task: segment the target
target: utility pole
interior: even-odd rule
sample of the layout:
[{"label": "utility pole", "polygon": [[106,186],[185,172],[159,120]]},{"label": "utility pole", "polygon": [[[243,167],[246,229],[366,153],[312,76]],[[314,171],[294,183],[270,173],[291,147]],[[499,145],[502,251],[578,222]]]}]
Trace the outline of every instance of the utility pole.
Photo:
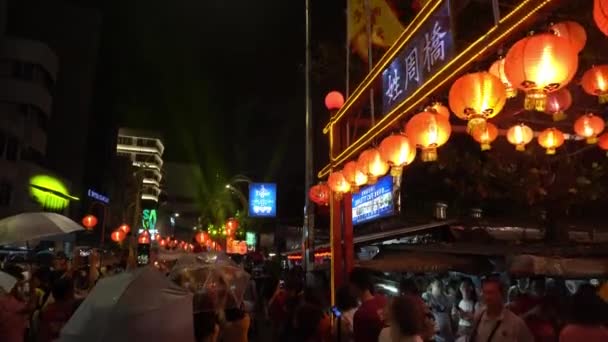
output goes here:
[{"label": "utility pole", "polygon": [[305,96],[305,109],[306,113],[305,118],[306,126],[305,173],[305,189],[304,194],[305,198],[304,215],[304,220],[302,230],[302,265],[306,274],[314,269],[314,209],[308,195],[308,192],[312,185],[313,181],[313,126],[311,104],[310,83],[311,61],[311,50],[310,9],[310,0],[305,0]]}]

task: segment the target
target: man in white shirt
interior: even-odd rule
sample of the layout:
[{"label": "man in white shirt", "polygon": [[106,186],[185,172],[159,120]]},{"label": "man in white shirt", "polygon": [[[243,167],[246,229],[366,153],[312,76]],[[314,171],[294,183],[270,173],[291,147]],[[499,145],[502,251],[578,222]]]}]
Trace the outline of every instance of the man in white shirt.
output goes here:
[{"label": "man in white shirt", "polygon": [[487,278],[482,283],[482,290],[486,308],[476,315],[474,326],[470,338],[470,342],[534,342],[534,338],[528,329],[524,321],[508,309],[504,307],[503,289],[502,284],[498,278]]}]

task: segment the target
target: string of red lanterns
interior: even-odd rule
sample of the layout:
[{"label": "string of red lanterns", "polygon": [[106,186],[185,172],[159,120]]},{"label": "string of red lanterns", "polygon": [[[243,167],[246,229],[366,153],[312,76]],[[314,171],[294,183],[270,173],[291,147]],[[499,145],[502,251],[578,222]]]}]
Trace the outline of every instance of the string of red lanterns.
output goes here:
[{"label": "string of red lanterns", "polygon": [[[578,67],[578,55],[585,46],[587,38],[585,29],[575,21],[564,21],[549,25],[549,31],[530,35],[516,42],[507,52],[506,56],[495,61],[488,71],[465,74],[456,80],[449,91],[449,108],[436,102],[414,116],[406,123],[404,133],[390,135],[381,142],[378,148],[372,147],[362,152],[357,159],[347,162],[342,169],[331,172],[327,182],[330,191],[339,196],[345,193],[358,191],[360,186],[371,184],[390,170],[393,176],[400,175],[404,167],[412,163],[416,155],[416,148],[420,148],[422,161],[428,162],[438,160],[437,148],[448,142],[451,132],[449,119],[450,110],[459,118],[468,122],[467,131],[480,145],[482,150],[489,150],[493,141],[498,137],[498,127],[487,120],[499,115],[508,98],[514,98],[518,89],[525,93],[524,109],[545,113],[552,116],[555,122],[566,118],[565,111],[572,107],[572,95],[566,87],[574,77]],[[576,118],[573,129],[577,137],[608,151],[608,133],[602,134],[605,128],[605,121],[599,116],[588,113]],[[608,102],[608,64],[595,66],[585,72],[581,82],[582,89],[591,96],[598,96],[600,103]],[[553,154],[572,136],[552,127],[538,133],[537,143],[546,149],[547,154]],[[535,138],[535,132],[525,124],[519,123],[507,129],[506,138],[518,151],[522,151]],[[594,20],[602,32],[608,36],[608,0],[594,0]],[[325,99],[326,107],[332,112],[340,109],[345,100],[340,93],[333,91]],[[327,205],[324,199],[329,197],[327,188],[316,185],[309,194],[316,204]]]}]

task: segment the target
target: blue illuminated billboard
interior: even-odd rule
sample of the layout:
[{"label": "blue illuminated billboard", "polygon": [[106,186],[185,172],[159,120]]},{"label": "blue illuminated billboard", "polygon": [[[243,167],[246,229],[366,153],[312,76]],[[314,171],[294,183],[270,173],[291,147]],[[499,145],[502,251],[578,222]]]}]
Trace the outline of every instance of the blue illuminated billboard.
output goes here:
[{"label": "blue illuminated billboard", "polygon": [[376,219],[393,215],[394,211],[393,186],[393,179],[391,175],[380,178],[376,184],[366,186],[361,188],[359,192],[352,195],[352,220],[354,225],[364,223]]},{"label": "blue illuminated billboard", "polygon": [[251,183],[249,187],[249,217],[276,217],[276,199],[277,191],[275,183]]}]

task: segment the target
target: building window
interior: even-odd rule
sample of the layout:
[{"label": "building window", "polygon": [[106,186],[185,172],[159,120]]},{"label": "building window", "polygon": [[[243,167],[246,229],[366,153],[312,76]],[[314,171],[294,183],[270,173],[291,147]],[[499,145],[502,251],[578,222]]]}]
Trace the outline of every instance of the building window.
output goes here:
[{"label": "building window", "polygon": [[12,185],[6,181],[0,181],[0,206],[7,206],[10,204],[12,192]]},{"label": "building window", "polygon": [[132,138],[128,137],[120,136],[118,138],[118,144],[127,145],[131,145],[132,143]]},{"label": "building window", "polygon": [[16,161],[18,157],[18,141],[17,139],[13,137],[9,137],[6,144],[6,155],[5,153],[6,158],[4,159],[11,161]]}]

